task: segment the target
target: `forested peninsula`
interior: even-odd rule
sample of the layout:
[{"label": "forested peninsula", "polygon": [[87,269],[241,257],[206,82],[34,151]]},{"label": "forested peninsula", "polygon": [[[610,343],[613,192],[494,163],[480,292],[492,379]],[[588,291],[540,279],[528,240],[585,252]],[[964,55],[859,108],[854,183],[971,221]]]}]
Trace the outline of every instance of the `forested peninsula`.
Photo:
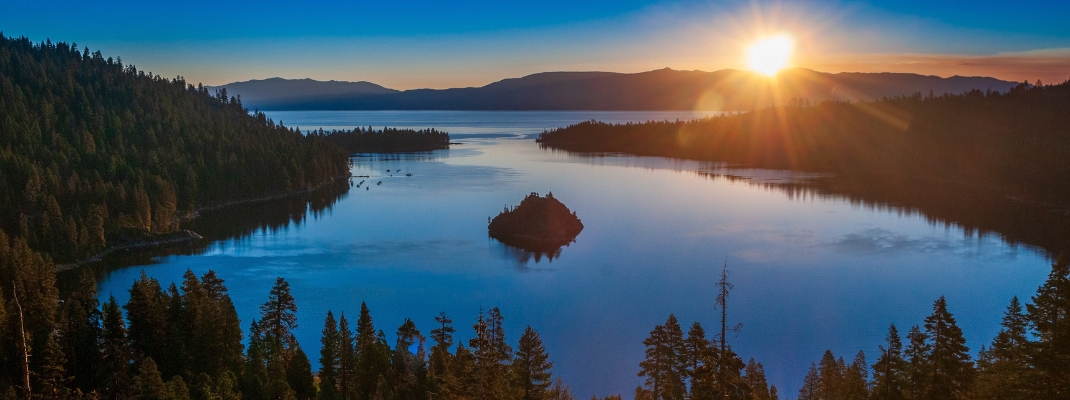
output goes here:
[{"label": "forested peninsula", "polygon": [[[346,153],[320,136],[308,136],[268,119],[261,113],[250,114],[237,98],[227,97],[225,90],[212,95],[202,86],[189,84],[181,78],[167,79],[73,44],[30,41],[0,36],[0,205],[0,238],[32,253],[42,253],[58,261],[76,260],[99,252],[122,235],[140,236],[177,231],[179,222],[203,207],[317,188],[349,173]],[[4,269],[4,282],[10,282],[10,270]]]},{"label": "forested peninsula", "polygon": [[429,151],[449,148],[450,142],[449,134],[432,128],[420,130],[391,128],[385,127],[380,130],[376,130],[371,127],[363,128],[358,127],[352,130],[335,130],[326,132],[321,129],[311,134],[322,136],[328,141],[344,149],[349,153],[368,152],[408,152]]},{"label": "forested peninsula", "polygon": [[921,211],[936,219],[963,224],[966,228],[1000,232],[1012,243],[1023,242],[1043,247],[1053,254],[1070,249],[1070,224],[1060,211],[1070,206],[1070,162],[1070,82],[1047,86],[1038,81],[1034,84],[1023,83],[1005,93],[976,90],[957,95],[915,95],[868,102],[824,102],[813,104],[803,99],[789,99],[788,105],[740,114],[731,114],[694,121],[669,121],[614,125],[593,121],[544,132],[536,139],[542,147],[595,156],[601,153],[619,153],[723,162],[739,166],[833,173],[836,177],[813,186],[818,192]]}]

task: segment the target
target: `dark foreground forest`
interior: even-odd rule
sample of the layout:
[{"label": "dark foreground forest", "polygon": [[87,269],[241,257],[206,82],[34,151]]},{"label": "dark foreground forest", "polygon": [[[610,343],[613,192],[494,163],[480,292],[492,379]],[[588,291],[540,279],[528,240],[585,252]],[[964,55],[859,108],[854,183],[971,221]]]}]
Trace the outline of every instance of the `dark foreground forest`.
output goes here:
[{"label": "dark foreground forest", "polygon": [[835,179],[816,180],[809,188],[823,194],[920,211],[930,218],[963,225],[967,229],[1001,233],[1010,243],[1025,243],[1047,249],[1052,256],[1070,250],[1070,219],[1066,211],[1070,206],[1070,144],[1070,82],[1054,85],[1021,84],[1005,93],[973,91],[959,95],[901,97],[872,102],[828,102],[812,105],[803,100],[788,101],[792,105],[701,120],[614,125],[591,121],[542,133],[538,140],[543,147],[596,156],[607,152],[715,161],[750,167],[834,173]]},{"label": "dark foreground forest", "polygon": [[[326,314],[318,353],[321,367],[314,375],[309,357],[295,337],[297,307],[286,280],[278,277],[258,315],[245,332],[223,282],[212,270],[199,277],[188,271],[180,285],[164,285],[144,275],[131,286],[129,303],[120,306],[113,298],[100,305],[92,272],[86,271],[64,302],[56,302],[51,280],[42,280],[40,290],[4,290],[0,300],[0,399],[361,399],[406,400],[443,399],[574,400],[569,388],[552,375],[553,366],[538,334],[528,326],[514,348],[506,340],[503,315],[495,308],[478,314],[468,341],[454,341],[453,321],[442,313],[426,337],[408,318],[398,329],[392,349],[383,330],[375,327],[368,307],[362,303],[353,325],[343,312]],[[979,399],[1062,399],[1070,395],[1070,263],[1060,260],[1053,265],[1049,278],[1026,305],[1011,298],[999,335],[972,355],[944,297],[935,301],[932,314],[907,332],[905,345],[894,324],[873,365],[860,350],[849,363],[828,351],[803,379],[798,399],[844,400],[883,399],[924,400]],[[671,314],[665,324],[656,326],[644,342],[646,356],[637,367],[644,384],[634,389],[636,400],[716,399],[780,399],[777,388],[768,386],[763,365],[752,359],[745,364],[728,343],[725,321],[711,340],[702,326],[694,322],[685,334],[678,320]],[[0,266],[11,267],[13,250],[0,241]],[[725,313],[730,285],[724,276],[718,303]],[[604,399],[621,399],[619,393]]]}]

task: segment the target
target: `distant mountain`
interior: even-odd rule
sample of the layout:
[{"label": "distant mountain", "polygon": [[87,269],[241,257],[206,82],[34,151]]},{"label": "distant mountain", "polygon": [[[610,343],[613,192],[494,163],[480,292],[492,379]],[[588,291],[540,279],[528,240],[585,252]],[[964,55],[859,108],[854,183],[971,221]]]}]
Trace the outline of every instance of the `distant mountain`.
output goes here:
[{"label": "distant mountain", "polygon": [[341,98],[371,94],[379,94],[398,93],[398,90],[388,88],[366,81],[353,82],[341,81],[318,81],[310,79],[287,79],[275,77],[267,79],[231,83],[215,87],[208,87],[209,91],[214,94],[217,90],[225,88],[229,96],[240,95],[243,103],[251,108],[255,108],[262,105],[270,107],[276,105],[280,105],[311,101],[325,97],[336,98]]},{"label": "distant mountain", "polygon": [[[336,85],[350,83],[273,79],[225,85],[230,95],[240,94],[247,107],[265,110],[711,110],[742,111],[802,99],[814,102],[824,100],[868,100],[919,93],[958,94],[975,89],[1005,92],[1018,83],[983,77],[942,77],[902,73],[825,73],[799,68],[782,71],[774,78],[741,70],[699,71],[681,71],[666,69],[631,74],[603,72],[549,72],[502,80],[479,88],[423,89],[396,91],[365,82],[355,83],[380,89],[362,91],[337,89]],[[251,87],[259,88],[260,92],[245,92]]]}]

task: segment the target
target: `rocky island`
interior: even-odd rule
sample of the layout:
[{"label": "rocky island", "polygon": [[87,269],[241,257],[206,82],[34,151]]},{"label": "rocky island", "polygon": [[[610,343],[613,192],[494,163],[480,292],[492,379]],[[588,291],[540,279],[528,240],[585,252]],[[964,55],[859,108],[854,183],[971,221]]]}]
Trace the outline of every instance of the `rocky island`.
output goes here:
[{"label": "rocky island", "polygon": [[545,197],[540,197],[538,193],[532,192],[522,200],[518,206],[511,209],[508,207],[490,221],[488,229],[490,236],[508,245],[535,252],[546,252],[552,254],[562,247],[571,244],[584,227],[579,218],[549,192]]}]

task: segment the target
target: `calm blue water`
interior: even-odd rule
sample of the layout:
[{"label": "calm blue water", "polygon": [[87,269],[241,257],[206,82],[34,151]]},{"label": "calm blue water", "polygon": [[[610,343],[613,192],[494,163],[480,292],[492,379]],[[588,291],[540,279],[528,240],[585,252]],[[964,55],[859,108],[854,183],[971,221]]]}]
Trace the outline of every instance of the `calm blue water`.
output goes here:
[{"label": "calm blue water", "polygon": [[[377,327],[391,334],[409,316],[427,336],[439,311],[446,311],[456,323],[459,339],[467,339],[480,308],[501,307],[511,344],[529,324],[539,332],[554,363],[554,373],[571,386],[578,399],[621,392],[628,399],[640,381],[636,374],[643,351],[642,340],[672,312],[687,326],[698,320],[712,333],[720,317],[714,306],[714,284],[726,259],[735,288],[729,300],[729,322],[743,324],[742,331],[728,339],[741,356],[763,362],[771,384],[778,385],[782,397],[794,397],[809,365],[828,348],[849,360],[862,349],[873,364],[889,324],[895,323],[903,334],[930,313],[933,300],[944,294],[974,353],[997,333],[1002,312],[1013,295],[1027,300],[1045,278],[1051,264],[1041,252],[1007,245],[996,237],[965,234],[961,229],[928,224],[922,216],[807,195],[795,195],[742,181],[707,177],[696,172],[732,173],[770,184],[809,177],[781,171],[727,170],[716,164],[633,157],[583,158],[539,149],[530,136],[543,130],[591,119],[615,122],[695,118],[707,114],[641,112],[269,112],[269,117],[303,129],[395,126],[446,130],[461,145],[428,154],[397,157],[354,156],[353,174],[381,184],[353,189],[328,210],[282,229],[258,231],[242,238],[215,242],[203,254],[160,257],[153,264],[113,270],[101,284],[102,299],[112,293],[124,304],[129,287],[142,270],[165,283],[179,280],[187,267],[199,275],[212,268],[225,280],[245,327],[253,319],[277,275],[289,280],[299,308],[298,339],[314,361],[318,356],[320,330],[327,310],[355,315],[362,300],[369,304]],[[507,247],[486,236],[487,218],[533,191],[551,192],[579,215],[586,227],[574,243],[551,262]]]}]

